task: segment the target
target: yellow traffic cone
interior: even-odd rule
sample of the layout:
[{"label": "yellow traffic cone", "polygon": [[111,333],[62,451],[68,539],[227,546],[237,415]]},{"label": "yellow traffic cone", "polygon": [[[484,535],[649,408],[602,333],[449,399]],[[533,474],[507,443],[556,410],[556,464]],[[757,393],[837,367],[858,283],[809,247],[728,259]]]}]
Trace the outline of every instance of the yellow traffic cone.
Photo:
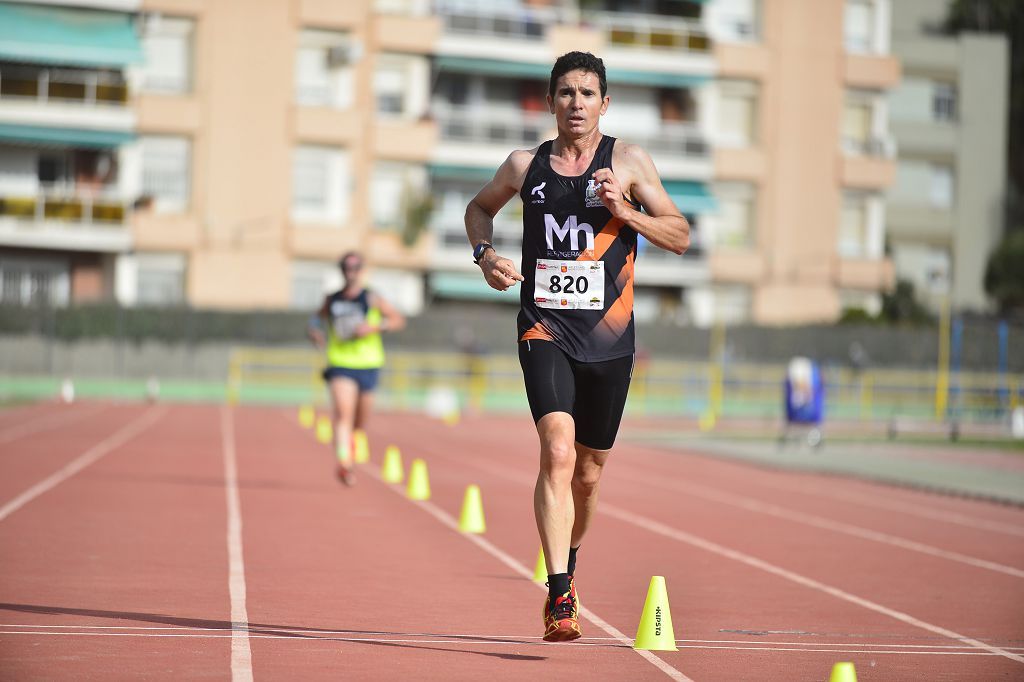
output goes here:
[{"label": "yellow traffic cone", "polygon": [[459,522],[459,528],[461,532],[475,534],[481,534],[485,532],[486,527],[484,513],[480,488],[477,485],[473,484],[467,487],[465,494]]},{"label": "yellow traffic cone", "polygon": [[430,499],[430,490],[428,473],[426,464],[424,460],[418,458],[413,460],[411,465],[407,490],[407,497],[412,500],[423,501]]},{"label": "yellow traffic cone", "polygon": [[316,426],[315,431],[318,442],[325,444],[331,443],[333,436],[333,428],[330,419],[325,416],[320,416],[316,421]]},{"label": "yellow traffic cone", "polygon": [[354,461],[361,464],[369,462],[370,458],[368,439],[366,433],[360,429],[356,429],[353,434],[354,454]]},{"label": "yellow traffic cone", "polygon": [[857,679],[854,664],[851,662],[837,662],[833,666],[829,680],[829,682],[856,682]]},{"label": "yellow traffic cone", "polygon": [[546,584],[548,575],[543,547],[541,547],[538,554],[533,577],[533,582],[540,584]]},{"label": "yellow traffic cone", "polygon": [[303,428],[313,428],[316,417],[314,408],[309,405],[304,405],[299,408],[298,417],[300,424]]},{"label": "yellow traffic cone", "polygon": [[392,445],[387,447],[382,467],[382,479],[388,483],[401,483],[404,478],[404,470],[399,447]]},{"label": "yellow traffic cone", "polygon": [[664,576],[653,576],[650,583],[648,592],[634,644],[634,649],[665,651],[677,651]]}]

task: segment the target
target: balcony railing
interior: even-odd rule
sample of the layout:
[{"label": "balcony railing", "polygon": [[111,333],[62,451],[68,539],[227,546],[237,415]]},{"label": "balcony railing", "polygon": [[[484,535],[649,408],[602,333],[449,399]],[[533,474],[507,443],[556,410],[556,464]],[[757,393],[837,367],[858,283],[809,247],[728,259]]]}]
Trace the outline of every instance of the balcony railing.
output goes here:
[{"label": "balcony railing", "polygon": [[0,63],[0,100],[75,103],[91,105],[125,106],[128,100],[128,88],[122,76],[113,72],[34,67]]},{"label": "balcony railing", "polygon": [[439,126],[441,137],[446,140],[471,142],[487,144],[497,144],[529,147],[539,143],[543,134],[552,124],[550,115],[544,112],[511,111],[507,109],[454,107],[444,104],[434,105],[433,114]]},{"label": "balcony railing", "polygon": [[547,26],[555,25],[562,22],[562,16],[553,8],[492,6],[485,7],[463,2],[437,2],[436,9],[442,20],[446,33],[540,41],[544,38]]},{"label": "balcony railing", "polygon": [[614,47],[639,48],[663,51],[681,51],[695,53],[709,53],[712,47],[710,37],[704,27],[697,21],[654,15],[646,15],[611,12],[604,12],[584,16],[584,22],[593,24],[604,33],[610,45]]},{"label": "balcony railing", "polygon": [[845,153],[850,155],[867,156],[885,158],[896,158],[896,143],[894,137],[887,135],[873,136],[866,138],[855,138],[846,136],[842,137],[842,148]]},{"label": "balcony railing", "polygon": [[127,202],[114,190],[108,189],[91,192],[73,188],[53,187],[45,187],[34,195],[0,189],[0,219],[11,218],[18,220],[39,222],[54,221],[85,224],[120,225],[124,223],[128,212]]},{"label": "balcony railing", "polygon": [[628,141],[637,143],[657,155],[683,156],[693,158],[707,158],[710,154],[710,149],[707,141],[702,132],[695,125],[676,123],[662,123],[661,127],[656,130],[645,133],[624,133],[623,137]]}]

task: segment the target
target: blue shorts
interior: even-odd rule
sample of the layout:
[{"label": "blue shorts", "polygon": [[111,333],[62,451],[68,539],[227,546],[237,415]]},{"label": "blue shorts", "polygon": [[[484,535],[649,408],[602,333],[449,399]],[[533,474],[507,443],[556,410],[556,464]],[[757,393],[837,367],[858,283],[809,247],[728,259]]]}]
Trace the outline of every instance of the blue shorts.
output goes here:
[{"label": "blue shorts", "polygon": [[323,370],[322,375],[325,381],[329,383],[335,378],[344,377],[354,380],[357,384],[360,391],[367,392],[373,391],[378,385],[380,368],[358,369],[330,366]]}]

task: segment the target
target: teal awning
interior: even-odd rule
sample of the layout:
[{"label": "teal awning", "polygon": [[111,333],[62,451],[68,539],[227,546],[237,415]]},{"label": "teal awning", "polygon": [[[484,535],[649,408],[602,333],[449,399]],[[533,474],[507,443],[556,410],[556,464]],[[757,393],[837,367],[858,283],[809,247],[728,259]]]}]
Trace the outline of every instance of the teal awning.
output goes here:
[{"label": "teal awning", "polygon": [[471,274],[453,273],[436,273],[430,276],[430,287],[434,294],[442,297],[468,300],[499,301],[518,304],[519,300],[519,289],[517,285],[504,292],[498,291],[487,285],[482,276],[476,273]]},{"label": "teal awning", "polygon": [[66,128],[43,127],[11,124],[0,124],[0,141],[15,142],[73,147],[100,148],[108,148],[120,146],[135,139],[134,133],[117,131],[106,131]]},{"label": "teal awning", "polygon": [[119,67],[143,62],[143,53],[135,29],[132,16],[128,13],[64,7],[34,6],[12,3],[0,3],[0,59],[43,64],[58,64],[91,67]]},{"label": "teal awning", "polygon": [[490,181],[493,177],[498,167],[480,167],[456,165],[438,164],[431,164],[429,167],[429,172],[432,177],[437,179],[469,181],[483,183]]},{"label": "teal awning", "polygon": [[710,81],[710,76],[687,74],[615,69],[608,69],[606,74],[610,89],[617,84],[641,85],[676,88],[689,88],[698,86]]},{"label": "teal awning", "polygon": [[718,205],[716,199],[710,192],[705,183],[694,181],[664,181],[663,185],[674,202],[681,212],[695,214],[710,213],[718,210]]},{"label": "teal awning", "polygon": [[515,78],[526,78],[547,81],[550,77],[552,65],[545,63],[534,63],[511,61],[443,56],[436,58],[436,65],[439,70]]}]

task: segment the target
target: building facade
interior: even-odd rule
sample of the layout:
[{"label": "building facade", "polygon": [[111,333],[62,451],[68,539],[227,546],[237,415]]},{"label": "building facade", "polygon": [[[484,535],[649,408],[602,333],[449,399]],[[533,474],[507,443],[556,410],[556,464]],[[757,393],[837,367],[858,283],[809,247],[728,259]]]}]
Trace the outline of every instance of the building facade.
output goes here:
[{"label": "building facade", "polygon": [[946,3],[935,0],[900,0],[893,7],[893,51],[903,63],[904,76],[900,86],[888,95],[893,130],[900,150],[896,180],[887,197],[887,219],[892,255],[898,277],[914,284],[918,297],[935,310],[947,299],[955,309],[984,310],[989,306],[982,284],[987,259],[1001,238],[1006,179],[1009,72],[1009,45],[1005,36],[993,34],[942,35],[940,29],[946,13]]},{"label": "building facade", "polygon": [[[114,298],[128,305],[311,308],[337,280],[336,258],[348,249],[362,249],[373,265],[373,283],[411,314],[437,300],[518,300],[486,288],[471,262],[462,221],[464,206],[513,148],[530,148],[555,133],[544,99],[552,60],[571,49],[589,50],[606,60],[612,102],[601,129],[649,149],[669,193],[693,224],[693,248],[682,258],[640,243],[635,310],[639,320],[668,319],[705,326],[719,321],[779,324],[834,320],[846,306],[872,307],[893,280],[886,244],[885,192],[897,174],[886,95],[900,81],[900,65],[889,53],[889,0],[697,0],[478,2],[451,0],[267,0],[258,4],[241,0],[70,0],[0,5],[0,49],[0,299],[62,303]],[[495,219],[498,249],[518,258],[521,209],[514,200]],[[55,36],[60,50],[30,50],[15,38]]]}]

